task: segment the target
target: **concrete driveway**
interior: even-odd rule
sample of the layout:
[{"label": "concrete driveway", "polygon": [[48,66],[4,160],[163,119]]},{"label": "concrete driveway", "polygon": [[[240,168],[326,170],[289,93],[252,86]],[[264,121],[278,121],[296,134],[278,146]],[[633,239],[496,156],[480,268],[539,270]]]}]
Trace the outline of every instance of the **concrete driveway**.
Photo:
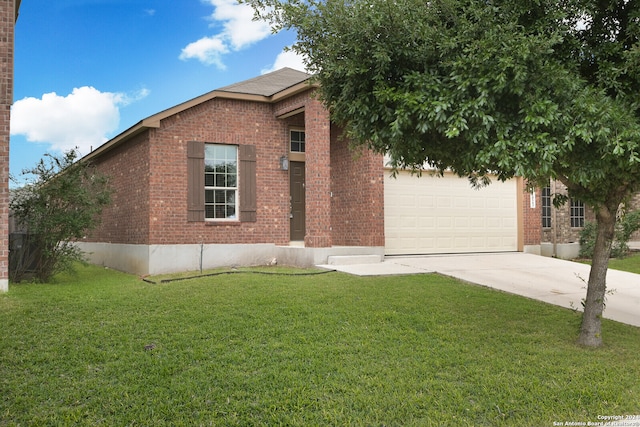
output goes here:
[{"label": "concrete driveway", "polygon": [[[569,308],[582,308],[581,301],[586,295],[586,283],[588,279],[590,267],[580,263],[522,253],[442,255],[405,257],[386,257],[383,263],[347,265],[326,265],[322,267],[362,276],[377,275],[397,275],[431,273],[435,272],[465,281]],[[607,278],[608,293],[604,317],[640,327],[640,275],[610,269]]]}]

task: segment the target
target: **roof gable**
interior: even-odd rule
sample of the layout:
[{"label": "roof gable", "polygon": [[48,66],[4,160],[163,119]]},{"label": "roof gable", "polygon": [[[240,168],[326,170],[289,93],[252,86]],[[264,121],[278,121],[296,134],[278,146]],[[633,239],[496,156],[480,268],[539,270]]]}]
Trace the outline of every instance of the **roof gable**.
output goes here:
[{"label": "roof gable", "polygon": [[134,136],[147,129],[160,127],[161,120],[216,98],[226,98],[257,102],[272,103],[315,87],[310,80],[313,76],[309,74],[289,68],[284,68],[273,72],[214,90],[143,119],[136,124],[105,143],[82,159],[87,160],[96,157],[125,142]]}]

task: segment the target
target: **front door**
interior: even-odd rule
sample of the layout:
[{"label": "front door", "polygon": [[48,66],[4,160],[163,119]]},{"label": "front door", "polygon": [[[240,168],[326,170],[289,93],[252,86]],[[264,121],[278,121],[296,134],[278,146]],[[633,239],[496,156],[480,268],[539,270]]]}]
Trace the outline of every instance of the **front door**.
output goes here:
[{"label": "front door", "polygon": [[305,236],[305,163],[292,161],[290,164],[290,241],[303,241]]}]

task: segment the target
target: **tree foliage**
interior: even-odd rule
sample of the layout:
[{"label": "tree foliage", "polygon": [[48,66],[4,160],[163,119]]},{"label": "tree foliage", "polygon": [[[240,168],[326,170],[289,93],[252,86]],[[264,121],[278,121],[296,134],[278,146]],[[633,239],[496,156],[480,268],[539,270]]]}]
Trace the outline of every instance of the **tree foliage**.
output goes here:
[{"label": "tree foliage", "polygon": [[270,21],[275,29],[295,29],[299,41],[291,48],[305,57],[320,86],[319,92],[334,121],[343,126],[353,142],[391,156],[394,166],[417,170],[427,163],[441,171],[449,169],[482,185],[492,172],[502,181],[520,175],[532,185],[543,185],[556,178],[568,187],[569,196],[582,200],[596,212],[598,234],[579,342],[593,347],[601,344],[600,321],[604,299],[606,273],[617,207],[640,187],[640,2],[625,0],[245,0],[254,6],[258,18]]},{"label": "tree foliage", "polygon": [[34,266],[33,274],[37,280],[44,282],[57,272],[69,269],[74,262],[83,259],[83,254],[72,241],[85,237],[86,233],[97,225],[101,211],[110,201],[110,191],[106,177],[97,173],[89,163],[77,160],[78,154],[74,149],[59,156],[48,154],[38,162],[34,168],[23,171],[23,175],[31,177],[31,182],[13,191],[10,203],[10,210],[18,226],[25,231],[26,240],[22,244],[29,248],[26,257],[10,271],[12,280],[18,281],[24,278],[30,265]]}]

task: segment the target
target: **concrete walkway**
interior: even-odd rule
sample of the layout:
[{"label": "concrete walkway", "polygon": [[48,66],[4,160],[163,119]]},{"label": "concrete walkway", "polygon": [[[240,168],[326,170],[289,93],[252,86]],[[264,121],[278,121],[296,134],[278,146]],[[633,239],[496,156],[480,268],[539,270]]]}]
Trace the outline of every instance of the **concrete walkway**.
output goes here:
[{"label": "concrete walkway", "polygon": [[[495,254],[443,255],[407,257],[387,257],[382,263],[350,265],[323,265],[322,267],[361,276],[419,274],[435,272],[465,281],[546,302],[568,308],[582,308],[581,301],[586,295],[586,285],[589,275],[590,266],[574,262],[522,253],[501,253]],[[607,279],[608,292],[604,317],[631,325],[640,326],[640,275],[609,269]]]}]

